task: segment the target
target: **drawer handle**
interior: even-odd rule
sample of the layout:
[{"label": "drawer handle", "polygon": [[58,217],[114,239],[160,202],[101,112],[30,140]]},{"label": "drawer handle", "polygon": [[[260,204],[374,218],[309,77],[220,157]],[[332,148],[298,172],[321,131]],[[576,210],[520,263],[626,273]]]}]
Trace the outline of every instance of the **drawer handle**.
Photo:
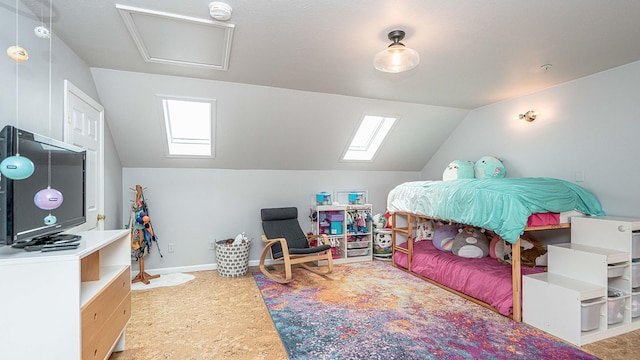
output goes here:
[{"label": "drawer handle", "polygon": [[126,315],[127,312],[125,308],[123,311],[123,315]]},{"label": "drawer handle", "polygon": [[628,230],[628,228],[626,226],[622,225],[621,225],[619,226],[618,227],[618,231],[623,232],[629,231]]},{"label": "drawer handle", "polygon": [[98,348],[94,349],[94,355],[92,356],[96,357],[98,353],[98,349],[96,349]]},{"label": "drawer handle", "polygon": [[123,289],[126,285],[128,283],[123,281],[122,285],[123,287]]},{"label": "drawer handle", "polygon": [[97,320],[98,318],[98,314],[96,313],[94,313],[94,320]]}]

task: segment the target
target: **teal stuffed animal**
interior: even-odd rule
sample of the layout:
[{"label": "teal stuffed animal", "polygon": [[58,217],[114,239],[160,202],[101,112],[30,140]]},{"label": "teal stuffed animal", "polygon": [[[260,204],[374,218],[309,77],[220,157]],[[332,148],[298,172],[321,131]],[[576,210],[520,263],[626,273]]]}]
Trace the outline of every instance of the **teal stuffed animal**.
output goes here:
[{"label": "teal stuffed animal", "polygon": [[461,179],[465,179],[474,178],[474,163],[470,161],[454,160],[447,167],[443,172],[442,180],[445,181]]},{"label": "teal stuffed animal", "polygon": [[503,159],[492,156],[484,156],[475,163],[474,167],[475,177],[478,178],[504,178],[506,174],[506,170],[502,163]]}]

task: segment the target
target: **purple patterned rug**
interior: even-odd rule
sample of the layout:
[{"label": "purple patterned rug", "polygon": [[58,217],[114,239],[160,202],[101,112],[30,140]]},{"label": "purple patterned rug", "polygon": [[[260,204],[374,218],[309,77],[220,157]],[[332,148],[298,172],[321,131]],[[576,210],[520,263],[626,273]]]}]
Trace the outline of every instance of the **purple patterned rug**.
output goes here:
[{"label": "purple patterned rug", "polygon": [[336,266],[332,274],[322,277],[301,269],[294,269],[294,281],[284,285],[273,282],[257,271],[253,275],[290,359],[546,359],[593,359],[597,358],[523,323],[518,323],[437,287],[380,261],[372,261]]}]

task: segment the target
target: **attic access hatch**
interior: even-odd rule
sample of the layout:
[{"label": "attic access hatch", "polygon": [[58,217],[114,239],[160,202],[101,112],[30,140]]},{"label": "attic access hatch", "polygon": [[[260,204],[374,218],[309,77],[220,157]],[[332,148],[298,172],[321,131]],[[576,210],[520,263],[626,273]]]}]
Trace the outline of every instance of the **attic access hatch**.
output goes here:
[{"label": "attic access hatch", "polygon": [[212,20],[202,19],[192,17],[116,4],[117,8],[139,51],[146,62],[197,67],[215,70],[227,70],[228,66],[233,32],[235,25],[217,22]]}]

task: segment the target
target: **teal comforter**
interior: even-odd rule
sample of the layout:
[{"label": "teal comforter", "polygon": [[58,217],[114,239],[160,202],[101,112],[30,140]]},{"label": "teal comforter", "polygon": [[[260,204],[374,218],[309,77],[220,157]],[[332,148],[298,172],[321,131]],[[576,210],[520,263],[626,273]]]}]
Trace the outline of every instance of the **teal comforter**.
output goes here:
[{"label": "teal comforter", "polygon": [[392,190],[388,195],[387,207],[390,212],[407,212],[475,226],[493,231],[509,243],[515,243],[520,235],[524,232],[529,216],[534,213],[576,211],[591,215],[605,215],[598,200],[594,194],[583,188],[567,181],[551,178],[486,178],[482,179],[465,179],[450,181],[420,181],[403,183]]}]

